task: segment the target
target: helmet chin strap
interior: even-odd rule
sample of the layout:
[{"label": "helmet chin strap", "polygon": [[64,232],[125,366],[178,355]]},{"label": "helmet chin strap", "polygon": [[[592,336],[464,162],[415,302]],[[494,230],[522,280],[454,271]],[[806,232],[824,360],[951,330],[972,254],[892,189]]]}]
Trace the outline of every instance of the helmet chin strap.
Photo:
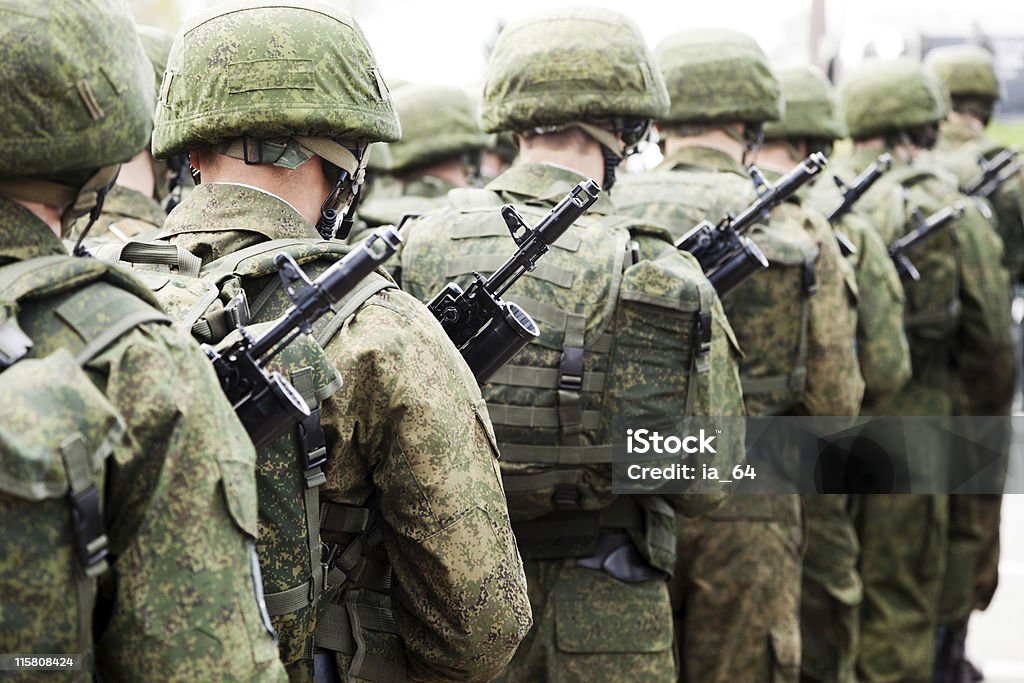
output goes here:
[{"label": "helmet chin strap", "polygon": [[603,176],[601,188],[607,192],[615,183],[618,166],[625,157],[624,144],[614,132],[589,123],[579,122],[574,124],[599,143],[602,152],[604,164]]}]

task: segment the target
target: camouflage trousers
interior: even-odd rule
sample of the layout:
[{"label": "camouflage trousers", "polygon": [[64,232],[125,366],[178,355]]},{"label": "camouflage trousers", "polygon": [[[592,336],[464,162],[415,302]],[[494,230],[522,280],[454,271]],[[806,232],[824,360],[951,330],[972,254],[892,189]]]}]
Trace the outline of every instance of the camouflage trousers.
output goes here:
[{"label": "camouflage trousers", "polygon": [[705,517],[679,520],[679,539],[676,573],[671,582],[680,660],[680,680],[689,683],[777,683],[798,681],[800,662],[799,616],[803,533],[798,496],[734,495],[722,507]]},{"label": "camouflage trousers", "polygon": [[578,567],[575,559],[535,560],[523,560],[535,624],[505,670],[496,680],[501,682],[594,683],[609,681],[629,681],[633,683],[662,683],[676,680],[676,667],[672,645],[672,622],[668,588],[664,578],[626,584],[602,571]]},{"label": "camouflage trousers", "polygon": [[974,578],[975,588],[975,602],[974,609],[985,610],[990,603],[998,585],[998,567],[1000,551],[1000,532],[1002,495],[979,495],[979,517],[982,533],[982,540],[977,561]]},{"label": "camouflage trousers", "polygon": [[857,667],[859,679],[865,683],[931,683],[934,639],[943,580],[948,516],[948,496],[915,494],[875,494],[856,496],[854,518],[861,546],[860,570],[864,588],[864,598],[861,610],[861,649]]},{"label": "camouflage trousers", "polygon": [[948,496],[948,526],[945,567],[937,623],[957,628],[965,626],[976,601],[976,577],[984,539],[984,531],[981,516],[981,496],[968,494]]},{"label": "camouflage trousers", "polygon": [[803,496],[807,518],[807,543],[803,564],[801,602],[801,681],[808,683],[856,683],[856,660],[859,649],[859,613],[863,592],[857,565],[859,558],[859,544],[847,508],[848,497],[843,494]]}]

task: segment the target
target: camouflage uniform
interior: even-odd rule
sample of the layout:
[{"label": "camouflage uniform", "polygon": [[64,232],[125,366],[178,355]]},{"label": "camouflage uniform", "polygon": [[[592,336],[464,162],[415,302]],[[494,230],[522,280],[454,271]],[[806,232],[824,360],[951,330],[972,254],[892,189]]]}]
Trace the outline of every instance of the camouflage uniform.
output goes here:
[{"label": "camouflage uniform", "polygon": [[[61,216],[63,230],[98,201],[94,193],[114,176],[95,169],[129,158],[149,137],[153,87],[128,15],[120,3],[67,1],[41,12],[34,3],[8,3],[0,13],[0,48],[5,56],[3,87],[13,98],[0,113],[0,128],[20,133],[4,137],[0,154],[0,276],[4,290],[3,323],[17,322],[34,343],[27,356],[4,373],[18,372],[20,364],[69,353],[91,358],[83,368],[97,391],[95,402],[34,406],[4,392],[3,461],[5,472],[0,508],[6,550],[0,565],[0,649],[8,653],[82,653],[86,668],[76,679],[145,680],[284,680],[285,675],[257,593],[259,573],[253,547],[256,531],[254,453],[201,350],[168,326],[142,288],[128,277],[90,260],[70,258],[49,226],[13,199],[63,207],[65,197],[74,205]],[[111,567],[99,580],[100,610],[90,615],[88,601],[75,603],[70,579],[84,571],[63,540],[72,530],[44,524],[42,502],[27,503],[12,485],[10,444],[18,451],[19,434],[30,434],[56,454],[67,445],[56,421],[65,406],[86,416],[104,401],[124,427],[124,436],[108,443],[110,454],[88,473],[100,491]],[[9,301],[13,274],[49,263],[52,268],[25,299]],[[38,388],[70,389],[71,376],[43,376]],[[52,98],[53,91],[78,78],[81,97]],[[18,680],[52,680],[52,672],[22,675]],[[76,613],[82,640],[68,639]],[[92,625],[95,629],[95,651],[87,649]],[[109,90],[108,79],[121,85]]]},{"label": "camouflage uniform", "polygon": [[[985,50],[969,46],[955,46],[930,51],[924,64],[933,70],[950,92],[955,110],[962,112],[959,119],[943,121],[933,160],[956,175],[961,187],[967,186],[980,172],[979,159],[989,159],[1003,151],[1004,147],[987,138],[984,131],[988,116],[1001,94],[992,56]],[[998,585],[999,540],[1001,495],[963,495],[953,500],[951,511],[950,551],[947,556],[947,574],[943,612],[947,623],[959,628],[971,609],[986,609]],[[1024,176],[1018,173],[1003,184],[990,198],[997,228],[1004,246],[1005,263],[1014,284],[1024,279]],[[983,415],[1009,415],[1012,407],[1010,397],[1005,395],[1001,404],[998,398],[981,407]],[[973,596],[955,587],[974,584]]]},{"label": "camouflage uniform", "polygon": [[[541,336],[484,388],[502,451],[502,469],[516,536],[524,557],[536,624],[500,681],[675,680],[671,609],[665,576],[674,570],[674,509],[693,515],[720,501],[720,495],[615,496],[611,488],[610,444],[622,438],[624,426],[658,420],[677,429],[686,413],[701,416],[742,415],[733,337],[712,288],[691,258],[673,249],[664,232],[616,215],[611,195],[602,194],[591,210],[564,234],[533,273],[516,283],[507,293],[540,321]],[[505,29],[492,55],[482,111],[486,130],[516,130],[520,135],[580,126],[591,136],[590,121],[603,121],[614,129],[627,117],[646,118],[664,111],[667,99],[649,51],[632,22],[616,12],[577,7],[539,15]],[[570,168],[538,162],[517,164],[480,190],[452,191],[449,206],[411,224],[402,263],[403,287],[420,298],[429,298],[454,273],[464,283],[469,271],[493,269],[492,260],[513,245],[491,208],[511,202],[532,221],[583,178]],[[695,350],[693,310],[711,320],[710,357],[688,364]],[[741,456],[743,435],[734,433],[715,457],[719,467],[730,467]],[[621,155],[623,145],[610,135],[595,138],[605,155]],[[595,91],[579,90],[580,64],[586,66]],[[570,57],[552,62],[547,53],[556,40]],[[715,494],[717,483],[699,489]],[[637,243],[631,261],[629,242]],[[605,188],[615,179],[606,174]]]},{"label": "camouflage uniform", "polygon": [[[956,224],[956,241],[948,231],[934,236],[913,255],[922,273],[922,281],[907,286],[906,325],[915,375],[895,396],[864,405],[865,413],[897,415],[947,415],[953,412],[959,381],[949,359],[997,394],[1013,376],[1001,363],[1009,333],[1004,274],[998,266],[978,267],[990,256],[1001,257],[998,239],[976,210],[970,208]],[[861,652],[857,672],[864,681],[927,681],[931,679],[932,645],[945,562],[949,502],[947,496],[929,495],[860,496],[855,504],[858,533],[862,544],[861,569],[865,594],[861,617]],[[918,67],[901,61],[869,64],[849,76],[840,90],[850,130],[856,140],[907,132],[905,141],[945,116],[944,96],[939,85]],[[897,163],[862,199],[859,205],[871,218],[887,244],[908,230],[909,209],[916,207],[926,216],[958,199],[955,183],[924,168]],[[849,178],[873,160],[881,149],[862,149],[835,163],[837,172]],[[913,437],[930,450],[939,464],[951,455],[944,435],[920,430]],[[981,369],[980,358],[995,362]]]},{"label": "camouflage uniform", "polygon": [[[673,585],[684,681],[796,681],[800,666],[800,586],[803,531],[798,496],[738,496],[705,517],[680,523],[680,562]],[[769,226],[757,226],[750,235],[774,264],[810,264],[816,275],[818,292],[814,297],[801,287],[798,268],[771,270],[753,276],[722,301],[745,354],[741,365],[747,413],[754,415],[805,413],[817,415],[854,415],[863,390],[852,344],[854,325],[850,297],[857,287],[843,276],[841,260],[826,220],[797,201],[778,207]],[[694,29],[667,38],[655,51],[673,96],[672,108],[663,121],[670,136],[691,126],[712,126],[743,122],[753,126],[780,117],[780,88],[760,48],[748,36],[721,29]],[[657,170],[622,183],[617,201],[625,213],[655,220],[669,227],[677,238],[703,219],[717,221],[727,212],[737,213],[754,199],[753,186],[741,164],[720,150],[694,145],[672,151]],[[770,390],[754,389],[771,376],[795,371],[807,379],[794,386],[792,374],[781,386],[773,377]],[[801,347],[806,334],[806,353],[803,359],[789,351]],[[777,453],[787,453],[787,444],[775,444]],[[801,331],[801,318],[806,316],[806,329]]]},{"label": "camouflage uniform", "polygon": [[[860,548],[850,515],[847,494],[803,495],[807,519],[807,542],[804,556],[801,598],[801,680],[828,683],[853,683],[856,679],[855,668],[859,645],[859,612],[862,599],[862,583],[857,569]],[[840,262],[855,276],[860,302],[855,312],[858,365],[865,382],[865,396],[894,393],[910,376],[909,348],[902,329],[903,293],[898,275],[882,241],[863,218],[848,212],[839,223],[858,251]],[[803,153],[793,146],[803,144],[805,150],[824,149],[830,154],[833,141],[847,136],[846,125],[831,85],[820,71],[810,66],[779,71],[786,103],[782,120],[765,125],[765,142],[786,145],[795,163]],[[813,206],[813,187],[803,194]]]},{"label": "camouflage uniform", "polygon": [[[531,624],[524,575],[512,534],[496,461],[497,451],[488,415],[472,375],[427,309],[378,274],[361,305],[325,319],[335,332],[317,339],[343,380],[343,387],[320,405],[327,454],[326,481],[320,488],[322,537],[327,545],[325,593],[318,606],[314,642],[330,654],[342,680],[488,680],[506,663]],[[333,6],[315,3],[278,7],[271,3],[220,5],[187,25],[176,40],[156,117],[154,152],[164,155],[211,147],[230,156],[258,151],[265,163],[291,164],[302,150],[317,149],[310,161],[338,166],[343,178],[359,179],[366,142],[395,139],[399,132],[388,94],[361,32],[353,19]],[[288,204],[265,190],[225,182],[201,185],[171,214],[159,239],[187,249],[213,269],[245,249],[283,238],[316,243],[317,229]],[[228,94],[228,87],[205,95],[188,90],[195,79],[228,78],[238,63],[225,41],[239,54],[265,54],[270,37],[295,55],[318,55],[325,90],[305,88],[302,75],[268,66],[261,91]],[[256,321],[280,316],[292,304],[283,290],[266,287],[277,275],[238,279],[248,293]],[[310,680],[307,642],[289,648],[290,675],[296,680]],[[313,277],[331,264],[322,258],[305,265]],[[281,65],[283,57],[273,56],[265,63]],[[347,72],[361,74],[356,80],[341,77]],[[317,656],[317,677],[325,659]]]}]

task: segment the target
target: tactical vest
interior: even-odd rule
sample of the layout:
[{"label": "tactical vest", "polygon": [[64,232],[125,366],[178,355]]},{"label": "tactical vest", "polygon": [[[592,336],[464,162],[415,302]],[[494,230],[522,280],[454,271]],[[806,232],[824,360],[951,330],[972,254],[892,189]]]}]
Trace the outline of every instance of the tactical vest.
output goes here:
[{"label": "tactical vest", "polygon": [[[360,629],[378,627],[397,634],[387,599],[385,607],[356,605],[356,611],[386,612],[381,619],[364,619],[354,626],[322,605],[322,596],[338,593],[358,581],[384,593],[390,593],[390,567],[384,562],[366,559],[367,549],[383,540],[373,527],[378,521],[370,509],[319,501],[318,488],[326,481],[323,471],[327,456],[324,431],[320,423],[320,404],[341,386],[341,379],[322,350],[347,320],[371,295],[396,285],[382,275],[370,275],[351,295],[334,307],[335,314],[322,317],[313,327],[313,340],[300,335],[274,359],[278,370],[289,377],[312,411],[294,432],[257,455],[257,493],[259,501],[260,531],[257,546],[261,560],[266,605],[279,636],[281,657],[293,679],[312,679],[313,645],[355,656]],[[231,253],[202,267],[198,258],[178,246],[157,242],[106,246],[100,254],[116,253],[122,261],[162,269],[142,275],[168,312],[204,344],[227,344],[234,340],[231,333],[243,319],[231,300],[244,290],[248,300],[248,318],[255,323],[269,322],[285,311],[288,303],[274,260],[276,253],[287,252],[314,277],[352,249],[341,242],[291,239],[268,241]],[[392,681],[402,676],[395,664],[366,657],[368,674],[384,670]],[[320,531],[352,533],[356,539],[342,548],[323,543]],[[259,324],[246,327],[258,336]]]},{"label": "tactical vest", "polygon": [[[907,255],[921,274],[921,281],[904,283],[906,302],[904,324],[910,346],[914,378],[932,386],[943,387],[950,377],[949,361],[953,350],[953,336],[960,323],[960,264],[955,227],[951,224],[915,247]],[[883,178],[890,190],[885,200],[869,208],[870,216],[879,227],[884,241],[889,244],[915,228],[914,218],[915,212],[923,219],[948,206],[956,198],[951,195],[937,196],[934,184],[938,177],[933,173],[909,167],[892,171]]]},{"label": "tactical vest", "polygon": [[[524,558],[583,557],[595,552],[602,529],[624,530],[652,566],[670,573],[674,556],[674,513],[659,496],[615,497],[611,491],[612,442],[624,440],[627,427],[638,426],[678,434],[683,418],[693,413],[695,373],[708,371],[713,295],[712,285],[677,260],[640,260],[633,249],[631,229],[640,222],[634,219],[582,217],[553,246],[539,263],[505,295],[522,306],[539,325],[542,335],[495,375],[482,390],[500,447],[503,484],[519,548]],[[403,254],[403,273],[444,263],[443,277],[466,285],[472,272],[490,273],[509,256],[509,231],[494,207],[502,203],[497,194],[480,190],[455,190],[448,198],[462,213],[452,226],[430,225],[444,231],[410,257],[411,243]],[[545,214],[548,207],[516,206],[533,223]]]},{"label": "tactical vest", "polygon": [[[91,681],[95,663],[92,636],[97,577],[107,569],[107,542],[102,513],[104,462],[128,429],[122,418],[82,368],[126,333],[146,322],[170,323],[168,318],[152,307],[150,293],[119,272],[93,260],[54,255],[0,267],[0,359],[0,450],[0,522],[3,528],[4,560],[0,562],[0,584],[5,585],[0,627],[5,634],[5,646],[10,652],[43,654],[82,653],[83,668],[74,674],[74,680]],[[75,348],[62,348],[42,358],[25,358],[27,335],[18,327],[18,311],[32,311],[27,332],[38,339],[59,335],[74,340]],[[68,600],[69,589],[73,584],[76,599]]]}]

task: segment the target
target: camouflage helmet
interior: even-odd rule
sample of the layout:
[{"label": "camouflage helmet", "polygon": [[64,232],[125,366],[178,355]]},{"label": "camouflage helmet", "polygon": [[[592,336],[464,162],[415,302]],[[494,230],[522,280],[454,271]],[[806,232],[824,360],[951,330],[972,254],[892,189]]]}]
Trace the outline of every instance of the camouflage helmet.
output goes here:
[{"label": "camouflage helmet", "polygon": [[458,88],[423,84],[407,84],[394,89],[393,98],[402,128],[401,140],[387,145],[391,158],[390,172],[400,172],[468,152],[484,150],[492,143],[491,137],[482,131],[478,122],[476,105],[466,92]]},{"label": "camouflage helmet", "polygon": [[119,0],[55,0],[47,4],[32,0],[13,0],[0,4],[0,60],[3,64],[0,86],[5,98],[0,111],[0,179],[27,177],[61,179],[77,184],[96,170],[130,159],[148,143],[154,98],[152,72],[124,3]]},{"label": "camouflage helmet", "polygon": [[663,116],[668,106],[668,95],[653,56],[636,24],[620,13],[597,7],[558,8],[508,26],[499,35],[487,66],[481,111],[482,126],[487,132],[526,131],[576,122],[634,119],[647,120]]},{"label": "camouflage helmet", "polygon": [[400,129],[391,98],[366,39],[353,18],[333,4],[316,0],[293,0],[287,3],[243,0],[216,5],[183,27],[174,41],[159,96],[153,138],[153,153],[165,157],[246,137],[261,140],[301,136],[359,143],[398,140]]},{"label": "camouflage helmet", "polygon": [[162,29],[150,26],[138,25],[136,28],[142,45],[147,57],[152,65],[155,78],[155,91],[158,91],[167,65],[168,58],[173,42],[173,35]]},{"label": "camouflage helmet", "polygon": [[778,71],[785,102],[783,116],[779,121],[767,123],[764,129],[765,139],[798,138],[824,139],[831,141],[846,137],[847,133],[846,124],[833,87],[821,70],[813,66],[801,66]]},{"label": "camouflage helmet", "polygon": [[850,135],[857,140],[906,129],[910,129],[937,123],[945,118],[948,112],[947,94],[936,78],[921,65],[904,59],[890,60],[870,60],[848,74],[840,83],[839,92]]},{"label": "camouflage helmet", "polygon": [[677,32],[661,41],[654,51],[672,99],[668,115],[659,119],[664,123],[759,123],[780,120],[783,104],[780,85],[764,52],[754,39],[744,33],[722,28],[694,28]]},{"label": "camouflage helmet", "polygon": [[983,48],[970,45],[943,46],[932,50],[925,56],[924,65],[934,73],[954,97],[978,97],[995,100],[1001,99],[1000,87],[992,54]]}]

